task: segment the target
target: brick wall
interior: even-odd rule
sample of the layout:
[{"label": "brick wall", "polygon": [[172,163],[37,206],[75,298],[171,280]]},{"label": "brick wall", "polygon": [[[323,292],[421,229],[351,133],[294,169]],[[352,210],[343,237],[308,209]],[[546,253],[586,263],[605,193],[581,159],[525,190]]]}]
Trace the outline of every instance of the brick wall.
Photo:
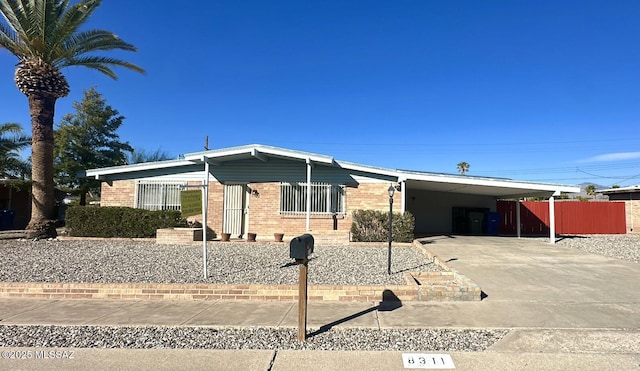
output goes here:
[{"label": "brick wall", "polygon": [[625,201],[626,223],[627,233],[640,234],[640,200],[631,200]]},{"label": "brick wall", "polygon": [[132,180],[124,180],[120,181],[103,182],[101,186],[101,206],[111,206],[134,207],[135,197],[135,189],[136,183]]},{"label": "brick wall", "polygon": [[[256,233],[261,240],[273,239],[273,233],[283,233],[289,237],[296,236],[306,232],[306,215],[280,215],[280,182],[271,182],[269,183],[248,183],[249,188],[258,192],[249,196],[248,206],[249,210],[248,232]],[[312,215],[310,223],[311,233],[317,233],[340,231],[347,237],[351,227],[353,211],[360,209],[370,209],[388,211],[389,203],[387,188],[389,183],[362,183],[355,186],[346,186],[345,199],[346,215],[339,215],[335,217],[328,215]],[[134,180],[103,182],[101,206],[119,206],[134,207],[134,200],[136,184]],[[213,181],[209,186],[209,212],[207,218],[207,226],[219,235],[223,232],[223,205],[224,185]],[[402,196],[400,192],[396,192],[395,200],[399,200]],[[201,221],[202,215],[188,218]],[[192,184],[201,184],[199,181]]]},{"label": "brick wall", "polygon": [[[257,196],[251,195],[249,199],[249,231],[271,239],[274,233],[283,233],[287,236],[298,235],[306,231],[306,215],[280,215],[279,211],[280,205],[280,182],[256,183],[249,184],[250,188],[258,192]],[[346,215],[339,215],[335,217],[328,215],[312,215],[310,222],[311,231],[319,233],[336,230],[348,234],[351,228],[353,211],[360,209],[370,209],[387,211],[389,207],[388,184],[384,183],[362,183],[355,187],[346,187],[345,198]],[[399,199],[401,193],[397,192],[394,198]],[[222,214],[222,209],[214,211]]]}]

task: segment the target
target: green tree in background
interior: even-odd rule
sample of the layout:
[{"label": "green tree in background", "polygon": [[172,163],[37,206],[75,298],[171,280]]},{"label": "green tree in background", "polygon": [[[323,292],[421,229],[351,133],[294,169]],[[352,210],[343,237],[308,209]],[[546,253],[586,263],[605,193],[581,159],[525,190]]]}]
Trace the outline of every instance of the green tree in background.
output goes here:
[{"label": "green tree in background", "polygon": [[595,185],[591,184],[590,184],[585,187],[585,191],[589,197],[595,197],[596,189]]},{"label": "green tree in background", "polygon": [[471,165],[466,162],[461,162],[457,164],[457,169],[461,175],[466,175],[466,174],[469,170],[470,166]]},{"label": "green tree in background", "polygon": [[55,156],[54,165],[57,184],[80,196],[80,205],[86,205],[86,196],[88,192],[99,192],[100,182],[96,180],[77,176],[78,172],[88,169],[113,166],[126,164],[127,152],[132,152],[133,148],[126,142],[122,142],[116,132],[123,123],[124,116],[119,115],[118,111],[106,104],[106,100],[92,87],[90,90],[84,92],[83,101],[72,104],[77,113],[65,115],[55,132]]},{"label": "green tree in background", "polygon": [[15,123],[0,124],[0,160],[0,178],[11,177],[17,177],[23,179],[30,173],[31,167],[29,162],[22,159],[20,155],[21,150],[29,147],[31,143],[31,138],[23,134],[23,129],[19,124]]},{"label": "green tree in background", "polygon": [[170,160],[174,158],[160,148],[159,148],[153,152],[149,152],[142,148],[135,148],[127,157],[127,164],[134,164],[139,163],[161,161]]},{"label": "green tree in background", "polygon": [[115,50],[136,51],[134,46],[125,42],[113,33],[102,30],[80,30],[100,4],[101,0],[80,0],[71,5],[69,0],[0,0],[0,12],[5,20],[0,25],[0,47],[17,57],[18,61],[14,77],[18,89],[27,96],[32,128],[32,203],[31,218],[27,229],[34,231],[30,236],[56,236],[50,220],[54,218],[54,202],[55,204],[53,157],[54,137],[53,130],[55,105],[58,98],[67,96],[69,92],[69,84],[60,69],[72,66],[82,66],[99,71],[114,79],[117,77],[111,67],[116,66],[123,67],[139,72],[144,72],[141,68],[128,62],[94,54],[95,53]]}]

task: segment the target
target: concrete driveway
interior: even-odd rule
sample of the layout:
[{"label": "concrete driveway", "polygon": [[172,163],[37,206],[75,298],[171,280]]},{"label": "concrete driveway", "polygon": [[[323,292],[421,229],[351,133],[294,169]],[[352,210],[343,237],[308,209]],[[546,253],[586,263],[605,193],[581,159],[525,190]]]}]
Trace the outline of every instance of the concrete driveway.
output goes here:
[{"label": "concrete driveway", "polygon": [[[547,243],[539,239],[522,239],[502,237],[440,236],[422,240],[425,246],[446,262],[452,268],[467,276],[481,287],[486,296],[481,303],[457,303],[427,304],[430,310],[436,310],[447,323],[442,325],[490,327],[594,328],[640,329],[640,291],[638,287],[640,279],[640,264],[613,259]],[[436,309],[444,307],[451,310]]]}]

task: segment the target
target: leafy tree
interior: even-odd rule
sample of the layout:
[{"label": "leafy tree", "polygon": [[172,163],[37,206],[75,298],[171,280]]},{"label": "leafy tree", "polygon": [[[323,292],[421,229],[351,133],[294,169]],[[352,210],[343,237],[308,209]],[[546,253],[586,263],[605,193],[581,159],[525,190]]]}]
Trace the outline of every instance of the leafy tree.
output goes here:
[{"label": "leafy tree", "polygon": [[130,164],[149,162],[161,161],[173,159],[174,158],[160,148],[159,148],[153,152],[149,152],[142,148],[135,148],[127,157],[127,163]]},{"label": "leafy tree", "polygon": [[124,116],[119,115],[118,111],[106,104],[106,100],[92,87],[90,90],[84,92],[83,101],[72,104],[77,113],[65,115],[55,132],[54,167],[58,185],[67,187],[74,192],[80,195],[80,205],[86,205],[86,194],[91,191],[98,191],[101,183],[97,180],[77,176],[78,172],[90,168],[99,168],[126,164],[127,152],[132,152],[133,148],[126,142],[121,142],[116,132],[123,123]]},{"label": "leafy tree", "polygon": [[20,156],[20,151],[25,148],[29,147],[31,142],[31,138],[24,135],[22,127],[16,123],[0,124],[0,158],[3,160],[0,163],[0,178],[11,177],[18,177],[24,179],[26,175],[30,172],[31,168],[29,161],[23,160]]},{"label": "leafy tree", "polygon": [[596,192],[596,188],[595,185],[591,184],[590,184],[585,187],[585,191],[589,197],[594,197]]},{"label": "leafy tree", "polygon": [[620,188],[620,185],[616,184],[615,184],[611,186],[611,188],[616,189],[616,188]]},{"label": "leafy tree", "polygon": [[460,173],[462,175],[466,175],[466,174],[469,170],[470,166],[471,165],[466,162],[461,162],[457,164],[457,169]]},{"label": "leafy tree", "polygon": [[114,79],[117,77],[111,67],[118,66],[141,72],[141,68],[128,62],[98,55],[93,53],[113,50],[136,51],[135,46],[125,42],[113,33],[102,30],[91,30],[81,31],[80,27],[85,25],[91,15],[101,4],[101,0],[81,0],[73,4],[68,0],[0,0],[0,12],[5,20],[0,25],[0,48],[4,48],[19,59],[14,77],[18,89],[27,96],[32,126],[32,206],[31,219],[27,228],[34,231],[41,236],[56,235],[49,221],[54,217],[53,127],[55,104],[58,98],[67,96],[69,92],[69,84],[60,70],[70,66],[82,66],[99,71]]}]

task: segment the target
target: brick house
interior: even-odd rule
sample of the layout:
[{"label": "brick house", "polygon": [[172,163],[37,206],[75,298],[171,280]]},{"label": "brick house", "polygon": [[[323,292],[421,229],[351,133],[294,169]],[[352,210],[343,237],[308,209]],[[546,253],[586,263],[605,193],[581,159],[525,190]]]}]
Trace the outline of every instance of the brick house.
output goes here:
[{"label": "brick house", "polygon": [[[206,183],[206,225],[218,234],[224,232],[240,238],[249,233],[256,233],[259,238],[273,238],[273,233],[283,233],[288,236],[295,236],[308,231],[315,234],[348,237],[352,222],[352,212],[359,209],[389,210],[389,187],[394,187],[394,212],[412,212],[416,219],[415,234],[458,233],[486,234],[486,227],[473,227],[476,220],[496,211],[497,199],[539,196],[552,198],[555,193],[580,191],[577,187],[499,179],[387,169],[341,161],[328,156],[263,145],[248,145],[186,154],[182,159],[87,170],[84,175],[102,180],[101,205],[156,209],[180,209],[180,191],[186,188],[204,189]],[[456,219],[463,220],[463,230],[457,229]]]}]

